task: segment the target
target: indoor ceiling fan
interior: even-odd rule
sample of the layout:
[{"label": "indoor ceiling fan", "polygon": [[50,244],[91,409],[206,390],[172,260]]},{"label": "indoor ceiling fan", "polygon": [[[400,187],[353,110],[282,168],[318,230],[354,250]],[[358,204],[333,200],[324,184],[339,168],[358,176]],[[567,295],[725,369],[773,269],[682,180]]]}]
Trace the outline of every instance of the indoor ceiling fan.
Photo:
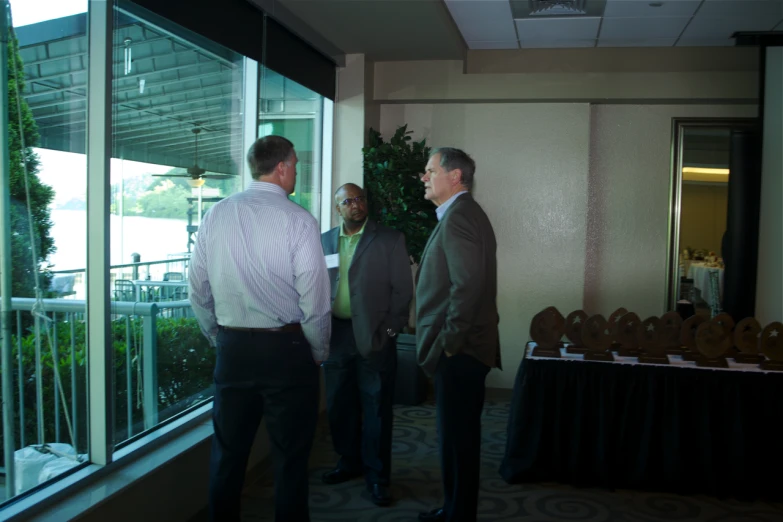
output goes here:
[{"label": "indoor ceiling fan", "polygon": [[207,171],[198,165],[198,137],[202,129],[198,127],[194,127],[191,132],[195,135],[195,143],[194,164],[186,169],[187,174],[153,174],[153,176],[174,177],[182,177],[189,178],[187,181],[190,186],[194,188],[198,188],[204,185],[206,179],[228,179],[233,177],[232,175],[222,174],[205,174]]}]

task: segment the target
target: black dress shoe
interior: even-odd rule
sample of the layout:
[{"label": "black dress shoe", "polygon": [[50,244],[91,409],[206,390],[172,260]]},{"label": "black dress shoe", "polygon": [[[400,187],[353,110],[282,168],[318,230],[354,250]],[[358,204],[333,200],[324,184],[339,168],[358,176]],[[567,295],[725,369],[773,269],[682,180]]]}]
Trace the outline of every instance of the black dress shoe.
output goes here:
[{"label": "black dress shoe", "polygon": [[353,479],[360,476],[360,473],[353,473],[349,471],[339,468],[337,468],[324,474],[322,477],[323,482],[327,484],[337,484],[345,482]]},{"label": "black dress shoe", "polygon": [[418,516],[418,520],[422,522],[440,522],[446,520],[445,513],[443,508],[438,508],[424,513],[420,513]]},{"label": "black dress shoe", "polygon": [[388,487],[384,485],[380,484],[374,484],[368,488],[370,493],[372,502],[379,506],[386,506],[390,505],[392,500],[390,492]]}]

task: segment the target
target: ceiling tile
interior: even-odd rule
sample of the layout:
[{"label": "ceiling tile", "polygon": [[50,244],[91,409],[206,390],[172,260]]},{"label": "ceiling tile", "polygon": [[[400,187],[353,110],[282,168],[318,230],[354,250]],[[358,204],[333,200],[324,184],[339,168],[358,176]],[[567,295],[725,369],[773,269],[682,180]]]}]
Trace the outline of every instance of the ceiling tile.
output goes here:
[{"label": "ceiling tile", "polygon": [[705,0],[697,14],[698,17],[713,17],[718,18],[741,17],[754,17],[778,20],[783,16],[783,3],[779,0]]},{"label": "ceiling tile", "polygon": [[651,0],[609,0],[606,4],[604,15],[605,18],[620,17],[691,17],[701,3],[701,0],[676,0],[660,1],[660,7],[653,7],[648,4],[652,3],[656,3]]},{"label": "ceiling tile", "polygon": [[596,17],[592,18],[560,18],[538,19],[523,19],[515,21],[520,42],[542,40],[552,41],[561,40],[583,40],[596,39],[601,18]]},{"label": "ceiling tile", "polygon": [[733,33],[739,31],[767,31],[771,30],[779,19],[777,18],[772,19],[756,15],[750,15],[719,18],[702,16],[701,13],[697,13],[682,35],[682,39],[717,39],[730,38]]},{"label": "ceiling tile", "polygon": [[658,38],[678,38],[691,18],[607,18],[603,20],[599,35],[599,39],[630,39],[635,38],[639,39]]},{"label": "ceiling tile", "polygon": [[679,39],[676,46],[681,47],[702,47],[723,46],[734,47],[735,43],[734,39]]},{"label": "ceiling tile", "polygon": [[468,48],[477,50],[480,49],[519,49],[519,44],[516,39],[512,41],[467,41]]},{"label": "ceiling tile", "polygon": [[601,38],[598,42],[598,47],[671,47],[676,43],[677,39],[675,36],[671,38],[659,38],[639,39],[635,38],[629,39],[609,40]]},{"label": "ceiling tile", "polygon": [[508,1],[482,1],[446,0],[446,4],[461,33],[466,41],[509,41],[516,40],[516,34],[511,13],[511,8]]},{"label": "ceiling tile", "polygon": [[543,40],[533,40],[519,41],[520,48],[565,48],[588,47],[595,47],[596,39],[583,39],[577,40],[555,39],[547,40],[541,39]]}]

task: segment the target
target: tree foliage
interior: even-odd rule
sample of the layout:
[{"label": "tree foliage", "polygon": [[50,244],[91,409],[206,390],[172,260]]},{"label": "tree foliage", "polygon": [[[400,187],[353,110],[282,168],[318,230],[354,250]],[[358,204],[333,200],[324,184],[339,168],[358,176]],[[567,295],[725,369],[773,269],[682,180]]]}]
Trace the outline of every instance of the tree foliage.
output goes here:
[{"label": "tree foliage", "polygon": [[[10,165],[10,197],[11,201],[10,216],[12,268],[12,295],[16,297],[35,297],[35,271],[39,270],[42,293],[47,291],[51,275],[42,263],[55,249],[54,241],[50,234],[51,223],[49,206],[55,195],[52,188],[42,183],[38,177],[39,158],[32,148],[38,144],[39,136],[37,126],[26,100],[22,97],[20,101],[21,113],[21,129],[17,107],[17,92],[22,93],[24,89],[24,72],[16,38],[12,37],[9,41],[8,52],[9,73],[8,90],[8,130]],[[28,200],[25,188],[25,163],[27,167],[27,176],[29,184],[29,215],[28,212]],[[32,254],[34,244],[39,266],[34,266]],[[32,238],[30,231],[30,220],[28,216],[32,217]],[[24,150],[21,144],[24,136]]]},{"label": "tree foliage", "polygon": [[370,217],[377,222],[400,231],[405,235],[408,251],[414,263],[418,263],[430,234],[437,223],[435,207],[431,202],[424,199],[424,189],[419,177],[424,171],[431,149],[426,144],[426,140],[413,141],[406,125],[398,128],[388,143],[384,141],[379,132],[370,129],[369,147],[363,148],[364,164],[364,181],[368,197]]}]

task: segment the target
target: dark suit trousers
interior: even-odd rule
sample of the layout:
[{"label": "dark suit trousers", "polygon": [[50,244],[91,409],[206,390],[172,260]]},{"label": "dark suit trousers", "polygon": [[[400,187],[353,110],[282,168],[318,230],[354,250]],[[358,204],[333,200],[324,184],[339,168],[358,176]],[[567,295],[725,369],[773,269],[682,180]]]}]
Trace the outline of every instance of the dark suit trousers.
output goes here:
[{"label": "dark suit trousers", "polygon": [[485,391],[485,381],[489,368],[471,355],[459,354],[449,357],[444,354],[440,358],[434,377],[436,400],[437,425],[441,460],[441,469],[444,494],[444,509],[447,522],[476,522],[480,476],[481,416],[483,410]]},{"label": "dark suit trousers", "polygon": [[308,463],[317,423],[319,400],[319,370],[312,358],[309,344],[301,333],[262,332],[256,333],[221,329],[218,335],[217,361],[214,373],[215,391],[213,410],[214,431],[210,471],[209,511],[212,522],[240,522],[240,498],[250,451],[261,421],[264,415],[271,445],[275,485],[275,521],[309,522],[308,491]]},{"label": "dark suit trousers", "polygon": [[334,318],[329,358],[324,365],[328,417],[334,448],[339,457],[338,467],[354,473],[363,472],[368,486],[376,483],[388,485],[390,480],[393,413],[392,409],[396,371],[396,343],[392,339],[381,352],[373,353],[366,360],[357,349],[351,321]]}]

